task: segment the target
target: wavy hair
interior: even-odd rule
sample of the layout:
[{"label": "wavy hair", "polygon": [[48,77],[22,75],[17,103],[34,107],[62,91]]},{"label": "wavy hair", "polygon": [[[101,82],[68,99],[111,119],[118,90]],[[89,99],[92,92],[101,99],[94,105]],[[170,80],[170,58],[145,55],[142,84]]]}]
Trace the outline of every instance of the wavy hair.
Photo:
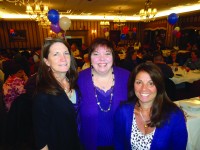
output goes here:
[{"label": "wavy hair", "polygon": [[149,126],[154,127],[158,127],[167,119],[169,119],[169,114],[173,111],[174,111],[178,108],[170,99],[167,95],[165,89],[165,83],[163,75],[159,67],[153,63],[151,62],[146,62],[138,65],[133,71],[130,76],[128,86],[128,101],[133,101],[138,104],[139,104],[138,99],[135,94],[134,89],[134,84],[137,74],[143,71],[149,74],[150,77],[156,87],[157,91],[157,94],[152,105],[151,110],[151,116]]},{"label": "wavy hair", "polygon": [[44,58],[48,59],[48,54],[49,56],[51,46],[55,43],[60,42],[58,43],[63,43],[68,49],[70,54],[70,58],[71,62],[70,63],[70,67],[67,73],[66,72],[66,76],[69,80],[70,88],[71,89],[75,88],[76,84],[77,76],[77,66],[74,58],[70,50],[70,46],[69,45],[65,40],[58,38],[52,38],[54,39],[49,39],[45,40],[41,53],[41,57],[39,66],[36,81],[36,93],[38,92],[42,92],[54,95],[57,95],[64,91],[63,90],[61,86],[54,76],[52,70],[46,64],[44,61]]}]

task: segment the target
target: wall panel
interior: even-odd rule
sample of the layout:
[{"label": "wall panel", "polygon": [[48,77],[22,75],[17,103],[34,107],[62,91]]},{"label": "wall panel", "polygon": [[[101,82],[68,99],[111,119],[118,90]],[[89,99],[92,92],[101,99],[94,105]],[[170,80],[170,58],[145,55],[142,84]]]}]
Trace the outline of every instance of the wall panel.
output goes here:
[{"label": "wall panel", "polygon": [[[40,48],[44,41],[46,37],[54,37],[59,35],[55,34],[50,33],[50,29],[48,28],[43,28],[40,26],[38,26],[37,22],[31,20],[27,21],[9,21],[1,20],[0,23],[0,49],[22,49],[20,48],[29,49],[33,49]],[[105,34],[103,30],[106,27],[108,31],[113,30],[115,30],[122,31],[123,27],[121,26],[116,29],[114,27],[114,23],[111,21],[109,26],[104,27],[99,25],[100,21],[96,21],[76,20],[72,20],[71,23],[70,29],[67,31],[73,32],[73,31],[77,33],[77,31],[86,31],[88,32],[84,32],[85,39],[84,43],[88,44],[89,45],[94,38],[99,37],[105,37]],[[125,25],[129,27],[130,31],[131,30],[135,27],[137,28],[136,37],[138,39],[142,42],[143,38],[144,29],[149,28],[165,28],[166,30],[166,40],[165,42],[166,46],[172,46],[176,43],[174,43],[174,38],[172,34],[173,28],[174,30],[175,25],[173,26],[169,25],[166,18],[162,18],[164,19],[159,19],[152,22],[142,23],[144,22],[126,22]],[[199,30],[200,26],[200,13],[197,14],[188,16],[180,17],[178,22],[176,25],[180,26],[181,29],[186,28],[192,26]],[[12,28],[19,30],[26,30],[27,37],[27,41],[23,42],[10,42],[9,39],[9,29]],[[96,30],[96,33],[92,33],[92,30]],[[79,34],[83,34],[83,32],[79,32]]]}]

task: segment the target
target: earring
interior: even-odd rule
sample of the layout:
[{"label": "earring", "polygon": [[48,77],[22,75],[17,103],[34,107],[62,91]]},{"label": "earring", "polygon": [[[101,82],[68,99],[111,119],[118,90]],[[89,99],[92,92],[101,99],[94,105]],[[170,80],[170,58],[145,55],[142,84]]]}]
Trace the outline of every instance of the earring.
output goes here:
[{"label": "earring", "polygon": [[52,69],[49,67],[48,70],[49,71]]}]

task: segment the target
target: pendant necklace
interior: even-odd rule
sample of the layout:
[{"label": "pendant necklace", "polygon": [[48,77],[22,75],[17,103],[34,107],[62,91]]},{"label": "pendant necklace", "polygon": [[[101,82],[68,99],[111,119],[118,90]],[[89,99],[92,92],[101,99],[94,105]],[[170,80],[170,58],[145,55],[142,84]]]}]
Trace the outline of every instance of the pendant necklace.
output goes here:
[{"label": "pendant necklace", "polygon": [[94,88],[94,92],[97,103],[97,104],[99,108],[102,112],[109,112],[111,108],[113,97],[113,96],[114,82],[115,84],[114,74],[112,70],[112,77],[113,77],[112,81],[111,92],[110,96],[109,105],[107,109],[102,108],[102,107],[97,95],[97,88],[94,84],[94,78],[93,80],[94,74],[92,72],[91,70],[93,82]]},{"label": "pendant necklace", "polygon": [[64,90],[67,95],[69,99],[71,99],[73,91],[72,90],[68,90],[67,88],[65,89]]},{"label": "pendant necklace", "polygon": [[140,117],[141,115],[142,120],[144,123],[144,128],[146,129],[147,128],[149,123],[150,123],[150,120],[146,121],[144,118],[143,114],[142,116],[141,108],[139,107],[140,110],[139,111]]}]

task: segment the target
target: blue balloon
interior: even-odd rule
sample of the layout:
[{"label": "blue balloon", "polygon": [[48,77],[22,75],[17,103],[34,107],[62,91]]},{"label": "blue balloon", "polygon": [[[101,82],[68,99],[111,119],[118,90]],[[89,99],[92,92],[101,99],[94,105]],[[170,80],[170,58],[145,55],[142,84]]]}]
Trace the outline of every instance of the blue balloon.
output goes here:
[{"label": "blue balloon", "polygon": [[125,40],[126,38],[126,34],[121,34],[120,36],[121,40]]},{"label": "blue balloon", "polygon": [[48,11],[48,18],[51,23],[55,24],[59,22],[59,12],[57,11],[58,10],[52,9]]},{"label": "blue balloon", "polygon": [[176,24],[177,20],[178,22],[178,18],[179,16],[177,14],[173,13],[171,13],[168,17],[167,19],[169,24],[173,25]]}]

